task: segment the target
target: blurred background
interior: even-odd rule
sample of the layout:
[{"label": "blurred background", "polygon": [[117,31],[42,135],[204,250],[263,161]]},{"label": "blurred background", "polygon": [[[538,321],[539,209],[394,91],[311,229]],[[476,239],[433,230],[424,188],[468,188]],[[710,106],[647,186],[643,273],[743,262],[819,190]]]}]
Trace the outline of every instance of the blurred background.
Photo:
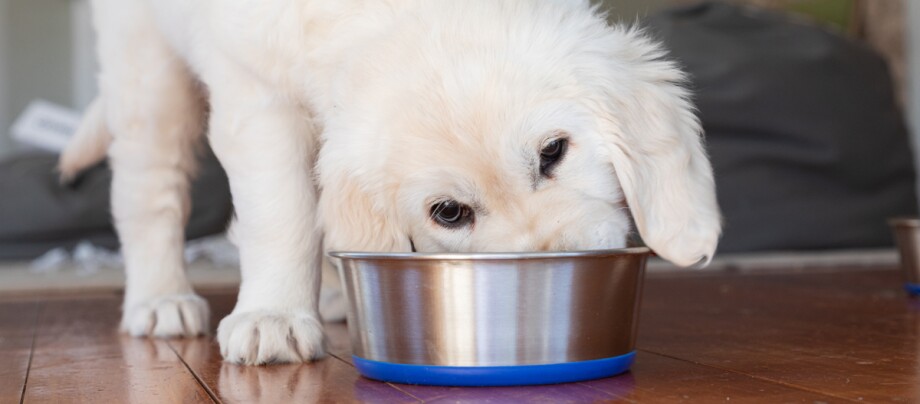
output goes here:
[{"label": "blurred background", "polygon": [[[886,218],[917,215],[915,159],[920,130],[920,32],[910,22],[920,20],[920,3],[906,0],[743,0],[701,3],[687,0],[605,0],[600,3],[612,22],[640,23],[665,44],[689,73],[716,173],[720,204],[725,212],[725,235],[714,267],[756,265],[812,265],[819,263],[858,265],[892,264],[896,259]],[[97,284],[100,276],[119,283],[117,241],[108,222],[108,182],[110,174],[104,165],[93,168],[75,184],[60,187],[53,172],[55,150],[95,95],[94,39],[88,0],[0,0],[0,275],[16,273],[17,285],[67,285]],[[198,281],[233,283],[237,275],[219,268],[234,266],[235,252],[221,236],[231,211],[225,177],[213,157],[207,155],[193,195],[195,207],[187,234],[194,242],[186,257],[202,269]],[[79,273],[65,282],[59,275],[75,267]]]},{"label": "blurred background", "polygon": [[[0,129],[0,157],[15,153],[19,146],[10,140],[8,127],[33,99],[41,98],[79,110],[85,108],[95,95],[95,71],[94,41],[88,0],[0,0]],[[920,19],[920,6],[903,0],[738,0],[733,2],[781,10],[806,18],[856,40],[864,41],[884,56],[896,78],[896,89],[902,102],[911,83],[908,79],[909,55],[914,54],[920,57],[920,51],[909,52],[912,43],[920,50],[920,32],[916,32],[917,40],[912,41],[908,22],[912,15]],[[612,21],[633,22],[671,7],[697,3],[690,0],[603,0],[603,8],[609,11]],[[912,123],[920,116],[920,106],[909,114]]]}]

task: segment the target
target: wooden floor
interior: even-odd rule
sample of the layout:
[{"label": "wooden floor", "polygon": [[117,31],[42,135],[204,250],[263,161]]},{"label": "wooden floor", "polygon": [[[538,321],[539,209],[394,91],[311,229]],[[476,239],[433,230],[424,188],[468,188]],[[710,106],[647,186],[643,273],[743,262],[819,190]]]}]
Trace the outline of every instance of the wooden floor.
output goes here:
[{"label": "wooden floor", "polygon": [[[0,300],[0,403],[32,402],[151,403],[196,402],[461,402],[768,402],[920,402],[920,303],[901,294],[899,274],[891,270],[839,271],[823,273],[775,274],[688,273],[681,276],[655,276],[646,281],[637,360],[630,373],[617,377],[581,383],[517,388],[442,388],[379,383],[359,377],[350,361],[345,325],[330,325],[331,357],[311,365],[255,367],[243,367],[222,363],[213,339],[152,340],[123,337],[114,332],[119,315],[119,296],[110,295],[34,300]],[[233,293],[206,293],[218,320],[232,309]]]}]

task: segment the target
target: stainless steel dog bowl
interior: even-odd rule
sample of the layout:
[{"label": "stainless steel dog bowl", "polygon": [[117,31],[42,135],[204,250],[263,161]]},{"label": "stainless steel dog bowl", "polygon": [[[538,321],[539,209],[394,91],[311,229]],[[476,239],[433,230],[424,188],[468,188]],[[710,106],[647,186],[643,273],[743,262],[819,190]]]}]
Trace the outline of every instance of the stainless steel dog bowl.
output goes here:
[{"label": "stainless steel dog bowl", "polygon": [[897,218],[889,220],[889,224],[892,229],[899,252],[905,290],[911,295],[915,296],[920,295],[920,219],[914,218]]},{"label": "stainless steel dog bowl", "polygon": [[335,252],[328,254],[338,269],[349,304],[348,320],[354,362],[359,371],[369,378],[399,383],[466,386],[543,384],[577,381],[610,376],[627,371],[633,361],[639,307],[645,266],[649,251],[646,247],[613,250],[551,253],[403,254]]}]

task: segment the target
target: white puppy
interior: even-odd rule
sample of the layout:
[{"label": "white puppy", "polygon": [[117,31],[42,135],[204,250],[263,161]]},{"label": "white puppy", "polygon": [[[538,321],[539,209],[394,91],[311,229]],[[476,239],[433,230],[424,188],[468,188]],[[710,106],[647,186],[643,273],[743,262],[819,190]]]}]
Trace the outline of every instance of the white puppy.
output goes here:
[{"label": "white puppy", "polygon": [[195,165],[194,148],[207,127],[208,140],[229,175],[237,218],[231,232],[240,248],[243,280],[236,309],[219,324],[218,339],[225,359],[246,364],[308,361],[323,354],[323,339],[317,300],[323,250],[417,251],[507,251],[621,248],[630,229],[629,210],[644,241],[661,256],[681,266],[708,262],[716,247],[721,227],[711,170],[700,141],[700,127],[682,83],[684,75],[659,46],[636,30],[608,26],[586,0],[93,0],[95,23],[99,36],[100,94],[60,167],[66,177],[108,152],[113,172],[113,211],[128,269],[122,329],[136,336],[177,336],[206,333],[208,307],[189,285],[182,260],[183,226],[189,213],[188,186]]}]

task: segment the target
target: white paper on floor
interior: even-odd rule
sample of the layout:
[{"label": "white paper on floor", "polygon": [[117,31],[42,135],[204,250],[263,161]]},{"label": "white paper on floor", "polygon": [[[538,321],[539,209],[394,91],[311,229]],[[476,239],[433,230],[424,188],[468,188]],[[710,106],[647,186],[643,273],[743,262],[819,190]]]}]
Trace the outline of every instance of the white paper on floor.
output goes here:
[{"label": "white paper on floor", "polygon": [[[31,261],[29,269],[31,273],[42,274],[48,274],[72,269],[79,275],[85,276],[94,274],[104,269],[123,269],[123,261],[120,253],[100,247],[95,246],[88,241],[82,241],[71,251],[63,247],[53,249]],[[239,267],[239,256],[238,249],[223,235],[216,235],[197,239],[187,242],[184,254],[187,263],[203,262],[212,264],[219,267]]]}]

